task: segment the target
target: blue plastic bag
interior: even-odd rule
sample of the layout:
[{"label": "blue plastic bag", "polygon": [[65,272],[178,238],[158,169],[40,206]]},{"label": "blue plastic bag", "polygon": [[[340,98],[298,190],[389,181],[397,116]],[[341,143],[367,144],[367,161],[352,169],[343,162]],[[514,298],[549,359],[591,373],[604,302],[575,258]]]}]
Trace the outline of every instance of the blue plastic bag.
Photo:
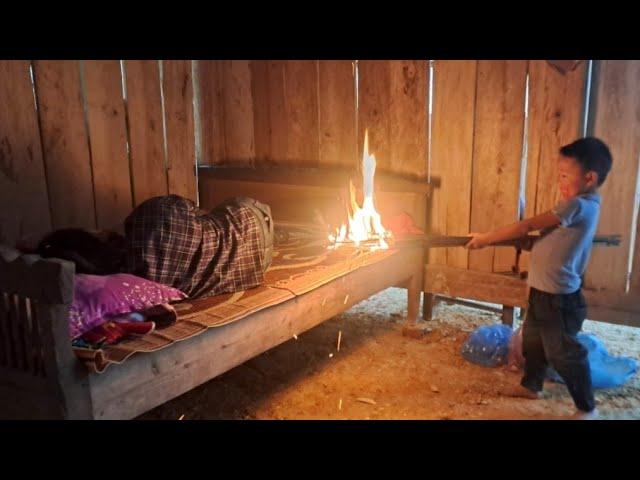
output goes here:
[{"label": "blue plastic bag", "polygon": [[[628,357],[615,357],[609,354],[605,346],[598,338],[591,334],[583,333],[578,333],[578,339],[588,351],[588,360],[590,367],[593,387],[597,389],[610,388],[616,388],[623,385],[637,373],[638,367],[638,363],[635,359]],[[547,372],[547,378],[555,382],[564,383],[559,375],[554,369],[550,367]]]},{"label": "blue plastic bag", "polygon": [[499,324],[487,326],[481,326],[472,333],[462,347],[461,353],[464,358],[473,363],[488,367],[495,367],[506,363],[509,349],[509,342],[512,334],[512,330],[510,326]]}]

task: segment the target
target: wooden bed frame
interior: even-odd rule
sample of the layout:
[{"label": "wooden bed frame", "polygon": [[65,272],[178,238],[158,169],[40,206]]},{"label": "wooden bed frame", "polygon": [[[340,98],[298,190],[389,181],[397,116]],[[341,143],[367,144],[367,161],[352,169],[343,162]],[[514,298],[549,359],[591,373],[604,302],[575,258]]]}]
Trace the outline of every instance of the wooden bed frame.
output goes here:
[{"label": "wooden bed frame", "polygon": [[[155,352],[135,355],[122,364],[112,366],[101,374],[91,374],[73,352],[69,338],[67,312],[73,297],[74,265],[54,258],[45,260],[33,255],[17,255],[9,249],[0,249],[0,418],[83,419],[130,419],[174,398],[348,309],[355,304],[388,287],[403,286],[408,290],[407,331],[415,331],[422,289],[424,252],[421,247],[406,247],[376,263],[353,271],[310,292],[221,327],[212,328],[198,335]],[[268,202],[271,195],[293,198],[283,185],[251,181],[249,187],[229,186],[236,195],[249,195]],[[217,200],[210,194],[215,178],[200,177],[201,207],[213,206]],[[424,192],[412,192],[424,202]],[[269,195],[261,195],[268,189]]]},{"label": "wooden bed frame", "polygon": [[356,270],[301,296],[260,311],[245,318],[221,327],[212,328],[196,336],[155,352],[135,355],[120,365],[113,365],[101,374],[91,374],[73,352],[69,338],[67,311],[72,300],[74,267],[71,263],[28,256],[22,256],[4,264],[0,282],[3,303],[0,311],[3,339],[0,373],[0,418],[83,419],[130,419],[180,395],[338,314],[379,291],[395,285],[408,287],[409,308],[407,321],[413,324],[418,316],[421,284],[422,250],[413,248],[402,250],[376,263]]}]

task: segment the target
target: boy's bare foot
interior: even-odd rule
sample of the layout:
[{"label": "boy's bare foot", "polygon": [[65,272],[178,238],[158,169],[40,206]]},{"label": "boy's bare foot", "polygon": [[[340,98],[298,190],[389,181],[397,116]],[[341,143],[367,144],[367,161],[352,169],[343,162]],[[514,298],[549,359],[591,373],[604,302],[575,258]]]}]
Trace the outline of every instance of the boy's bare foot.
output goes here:
[{"label": "boy's bare foot", "polygon": [[572,420],[598,420],[599,418],[599,414],[598,410],[594,408],[593,410],[589,412],[585,412],[580,410],[578,410],[569,418]]},{"label": "boy's bare foot", "polygon": [[521,385],[517,385],[519,386],[512,387],[505,389],[500,392],[503,395],[513,397],[532,399],[541,399],[541,393],[533,391]]}]

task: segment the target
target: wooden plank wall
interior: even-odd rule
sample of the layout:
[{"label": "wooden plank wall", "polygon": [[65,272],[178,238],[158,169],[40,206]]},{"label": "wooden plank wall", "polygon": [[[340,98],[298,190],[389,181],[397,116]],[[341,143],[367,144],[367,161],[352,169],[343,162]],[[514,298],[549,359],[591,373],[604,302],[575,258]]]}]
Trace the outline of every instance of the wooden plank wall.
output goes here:
[{"label": "wooden plank wall", "polygon": [[51,217],[38,123],[30,78],[29,61],[0,61],[0,224],[0,243],[9,243],[28,234],[41,235],[51,228]]},{"label": "wooden plank wall", "polygon": [[[435,188],[431,199],[430,212],[430,224],[432,231],[442,234],[457,235],[464,235],[470,232],[472,175],[473,169],[473,150],[477,65],[477,60],[459,61],[438,61],[434,61],[434,77],[430,164],[432,178],[438,181],[439,185]],[[438,265],[446,265],[468,269],[469,256],[467,250],[456,248],[447,249],[435,249],[428,252],[430,263]]]},{"label": "wooden plank wall", "polygon": [[[528,61],[434,61],[434,81],[431,148],[431,176],[438,184],[432,199],[430,224],[432,231],[443,234],[456,235],[490,230],[517,220],[523,143],[525,92]],[[430,263],[490,272],[510,271],[515,262],[515,251],[510,248],[488,248],[478,251],[468,252],[462,249],[446,249],[430,252]]]},{"label": "wooden plank wall", "polygon": [[22,239],[37,238],[53,228],[76,227],[122,230],[124,219],[134,206],[153,196],[175,193],[196,200],[196,173],[192,61],[118,60],[100,61],[47,61],[0,61],[0,201],[4,207],[0,210],[0,242],[14,244]]},{"label": "wooden plank wall", "polygon": [[427,60],[411,61],[358,61],[359,86],[357,91],[355,79],[355,61],[199,61],[203,136],[202,165],[286,165],[302,167],[336,166],[356,168],[360,166],[365,128],[369,130],[370,152],[375,154],[379,170],[425,180],[427,170],[427,120],[428,64]]},{"label": "wooden plank wall", "polygon": [[[587,65],[584,61],[574,70],[563,74],[543,60],[531,60],[529,64],[528,143],[525,190],[525,207],[524,216],[528,217],[545,212],[554,206],[559,199],[557,188],[557,175],[556,164],[559,148],[582,136],[580,132],[586,70]],[[524,252],[520,263],[524,270],[528,269],[528,253]]]},{"label": "wooden plank wall", "polygon": [[[527,61],[479,61],[477,69],[477,86],[474,131],[473,167],[470,229],[474,232],[481,232],[491,230],[517,220],[520,171],[523,139],[524,117],[524,104]],[[509,271],[514,262],[514,249],[496,248],[488,248],[469,252],[469,269],[500,272]]]},{"label": "wooden plank wall", "polygon": [[91,156],[87,131],[81,75],[80,61],[35,61],[33,65],[36,86],[35,90],[40,124],[40,131],[52,219],[53,228],[61,228],[69,226],[96,228],[96,217]]},{"label": "wooden plank wall", "polygon": [[[430,227],[439,233],[456,234],[498,227],[515,219],[519,174],[524,173],[524,216],[531,216],[549,210],[559,199],[556,183],[556,163],[560,147],[582,136],[583,106],[587,61],[569,71],[561,72],[545,61],[530,60],[523,71],[523,62],[435,61],[434,93],[431,156],[431,174],[440,184],[432,197]],[[601,190],[603,200],[599,233],[621,233],[623,238],[621,247],[594,249],[585,278],[585,286],[595,317],[599,320],[637,324],[640,313],[640,229],[638,223],[638,180],[640,165],[640,61],[600,61],[595,64],[591,135],[601,138],[611,147],[615,166]],[[471,253],[458,249],[430,251],[430,263],[486,271],[502,271],[508,269],[513,254],[511,249],[497,249]],[[524,172],[520,172],[519,159],[523,123],[525,127],[526,155]],[[528,116],[524,118],[520,107],[525,89],[524,72],[528,73]],[[528,269],[528,258],[525,252],[520,262],[521,269]]]},{"label": "wooden plank wall", "polygon": [[[625,294],[629,273],[634,295],[639,295],[638,280],[638,262],[639,248],[637,235],[634,248],[632,248],[634,217],[637,217],[637,184],[640,153],[640,61],[613,60],[598,62],[597,89],[593,135],[601,139],[609,145],[613,158],[613,167],[601,189],[602,200],[599,232],[613,232],[622,234],[622,245],[614,249],[600,249],[592,253],[589,269],[585,278],[585,283],[588,288],[596,291],[605,290],[620,294]],[[632,274],[629,270],[630,254],[635,250],[635,268]]]},{"label": "wooden plank wall", "polygon": [[[46,61],[0,61],[0,111],[8,113],[0,116],[0,201],[8,207],[0,210],[0,242],[13,243],[26,235],[40,235],[50,229],[70,226],[119,229],[129,209],[152,196],[175,193],[196,199],[196,155],[201,165],[337,167],[360,168],[365,129],[369,129],[370,151],[376,155],[378,170],[426,183],[429,173],[436,187],[430,200],[428,224],[432,232],[455,235],[495,228],[517,219],[520,195],[524,200],[526,217],[546,210],[557,201],[554,164],[558,147],[580,136],[586,62],[565,73],[540,60],[433,61],[433,115],[429,119],[429,61],[265,61],[236,60],[214,61]],[[640,153],[640,96],[636,87],[640,77],[640,61],[603,61],[599,64],[593,133],[611,144],[615,166],[603,189],[602,233],[622,233],[623,247],[595,251],[586,280],[590,289],[624,294],[631,262],[630,291],[640,297],[640,241],[631,234],[637,226],[636,183]],[[492,272],[509,271],[514,261],[513,249],[501,248],[469,253],[461,248],[430,251],[429,263]],[[523,112],[528,77],[528,116]]]},{"label": "wooden plank wall", "polygon": [[[395,173],[407,178],[426,181],[428,137],[427,121],[428,75],[428,61],[260,61],[199,61],[200,110],[202,114],[202,165],[233,166],[331,168],[360,169],[365,129],[369,130],[370,150],[376,157],[378,171]],[[413,195],[394,195],[392,205],[379,205],[381,211],[388,207],[394,212],[406,201],[406,211],[418,212],[416,222],[424,227],[426,216],[426,201],[420,209],[413,205]],[[308,210],[313,212],[313,202],[308,202]]]},{"label": "wooden plank wall", "polygon": [[162,99],[160,84],[159,62],[151,60],[125,60],[124,65],[127,95],[127,106],[133,201],[136,205],[147,199],[157,195],[163,195],[168,192],[167,177],[165,166]]}]

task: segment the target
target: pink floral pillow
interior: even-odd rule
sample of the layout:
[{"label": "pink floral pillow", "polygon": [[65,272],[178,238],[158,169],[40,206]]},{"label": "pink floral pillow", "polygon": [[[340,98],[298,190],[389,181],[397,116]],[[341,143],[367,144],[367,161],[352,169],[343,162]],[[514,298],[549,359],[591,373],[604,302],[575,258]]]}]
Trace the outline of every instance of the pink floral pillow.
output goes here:
[{"label": "pink floral pillow", "polygon": [[177,289],[129,274],[118,274],[102,276],[83,274],[76,274],[75,281],[74,299],[69,312],[71,338],[75,339],[94,328],[108,321],[110,317],[148,308],[156,305],[184,299],[188,296]]}]

